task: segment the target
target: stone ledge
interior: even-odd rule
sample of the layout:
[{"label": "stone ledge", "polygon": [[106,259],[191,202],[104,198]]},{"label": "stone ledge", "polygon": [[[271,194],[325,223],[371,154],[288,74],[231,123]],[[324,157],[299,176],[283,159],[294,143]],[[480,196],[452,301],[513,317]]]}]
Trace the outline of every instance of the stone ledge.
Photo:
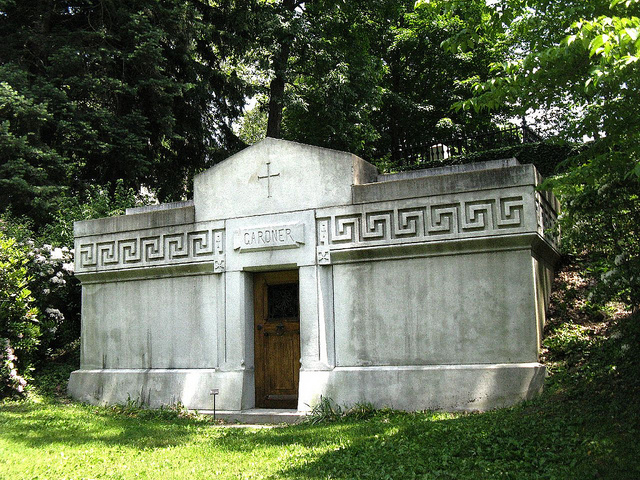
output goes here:
[{"label": "stone ledge", "polygon": [[[306,412],[300,412],[294,409],[267,409],[258,408],[238,411],[220,410],[215,410],[215,417],[226,422],[237,422],[241,424],[258,425],[294,424],[300,422],[306,416]],[[198,413],[208,415],[214,415],[214,410],[198,410]]]},{"label": "stone ledge", "polygon": [[414,170],[388,174],[379,174],[376,181],[380,182],[402,180],[443,175],[464,173],[481,170],[493,169],[511,167],[521,165],[516,158],[509,158],[464,164]]},{"label": "stone ledge", "polygon": [[462,255],[483,252],[491,252],[532,249],[542,258],[551,259],[548,263],[555,264],[558,254],[538,233],[524,233],[498,236],[416,243],[372,246],[331,250],[331,264],[338,264],[377,260],[384,260],[452,255]]},{"label": "stone ledge", "polygon": [[[517,363],[509,364],[432,365],[420,366],[337,367],[329,371],[300,370],[298,413],[308,412],[321,396],[330,398],[340,405],[350,406],[366,401],[378,408],[389,407],[400,410],[483,411],[512,405],[521,401],[531,399],[541,391],[545,376],[545,366],[538,363]],[[92,404],[124,404],[132,400],[152,408],[181,403],[188,409],[202,411],[213,410],[213,400],[209,393],[212,388],[218,388],[217,406],[221,410],[239,413],[244,410],[253,403],[253,384],[251,372],[235,371],[224,372],[213,369],[106,369],[102,370],[77,370],[71,374],[67,392],[76,400]]]},{"label": "stone ledge", "polygon": [[215,274],[223,272],[216,272],[214,262],[208,261],[180,264],[175,264],[141,267],[143,268],[130,268],[118,270],[86,271],[76,273],[75,276],[85,285],[100,283],[118,282],[147,279]]},{"label": "stone ledge", "polygon": [[194,200],[188,200],[186,201],[181,201],[138,207],[127,208],[125,211],[125,215],[130,215],[143,213],[147,213],[159,211],[169,210],[186,207],[194,207]]},{"label": "stone ledge", "polygon": [[355,367],[338,367],[328,372],[301,371],[299,406],[309,409],[319,401],[320,395],[330,398],[340,405],[350,406],[363,402],[368,402],[379,408],[389,407],[394,409],[407,410],[484,411],[509,406],[532,398],[542,390],[546,370],[544,365],[536,363],[510,364],[437,365],[429,366]]},{"label": "stone ledge", "polygon": [[119,216],[74,222],[74,234],[75,238],[112,233],[177,225],[190,224],[195,221],[195,206],[187,206],[178,208],[164,209],[157,209],[143,213],[137,213]]},{"label": "stone ledge", "polygon": [[485,170],[463,172],[388,181],[352,186],[352,193],[353,203],[357,204],[449,194],[497,189],[518,186],[534,186],[539,183],[540,178],[533,165],[520,165],[503,168],[497,168]]},{"label": "stone ledge", "polygon": [[113,369],[77,370],[71,373],[68,385],[68,393],[73,399],[95,405],[106,404],[125,404],[129,401],[134,401],[143,406],[154,408],[180,403],[190,410],[204,410],[213,408],[213,398],[210,394],[211,389],[217,388],[220,393],[216,398],[217,406],[225,410],[240,410],[251,405],[241,403],[243,394],[250,390],[253,399],[253,372],[235,371],[220,371],[214,367],[210,369]]}]

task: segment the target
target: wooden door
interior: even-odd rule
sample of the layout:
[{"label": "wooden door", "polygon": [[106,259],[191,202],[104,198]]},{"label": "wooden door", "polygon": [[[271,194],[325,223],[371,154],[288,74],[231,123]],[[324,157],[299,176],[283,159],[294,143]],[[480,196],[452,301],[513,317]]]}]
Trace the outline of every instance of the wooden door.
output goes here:
[{"label": "wooden door", "polygon": [[280,272],[256,273],[254,279],[255,369],[256,407],[269,408],[297,408],[300,361],[299,294],[298,271],[284,271]]}]

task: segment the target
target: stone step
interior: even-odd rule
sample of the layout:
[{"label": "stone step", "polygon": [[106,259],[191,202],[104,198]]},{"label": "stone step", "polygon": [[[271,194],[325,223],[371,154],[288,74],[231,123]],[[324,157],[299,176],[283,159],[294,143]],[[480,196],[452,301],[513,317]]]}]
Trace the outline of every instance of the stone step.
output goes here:
[{"label": "stone step", "polygon": [[[216,410],[215,417],[226,422],[248,424],[262,425],[267,424],[294,424],[300,422],[302,418],[306,415],[306,412],[301,412],[294,409],[267,409],[258,408],[238,411],[232,411],[224,410],[220,411]],[[210,415],[214,414],[214,410],[198,410],[198,414]]]}]

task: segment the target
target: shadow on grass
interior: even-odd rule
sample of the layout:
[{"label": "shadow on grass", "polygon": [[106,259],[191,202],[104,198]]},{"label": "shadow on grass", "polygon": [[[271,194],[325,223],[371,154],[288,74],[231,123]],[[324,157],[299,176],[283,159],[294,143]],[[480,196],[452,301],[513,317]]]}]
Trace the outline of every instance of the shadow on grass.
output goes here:
[{"label": "shadow on grass", "polygon": [[110,446],[114,445],[129,446],[140,448],[163,448],[183,444],[196,435],[198,423],[192,420],[178,418],[173,420],[129,417],[111,412],[106,409],[80,405],[64,405],[54,402],[43,404],[22,402],[0,405],[0,429],[4,438],[16,443],[32,447],[50,446],[54,445],[79,446],[92,443]]},{"label": "shadow on grass", "polygon": [[302,453],[280,469],[281,478],[333,479],[488,478],[540,479],[640,479],[640,315],[625,317],[609,324],[606,334],[585,334],[582,330],[560,332],[564,337],[555,339],[564,366],[547,384],[547,391],[538,399],[513,408],[440,420],[428,414],[379,416],[369,421],[345,421],[317,426],[301,426],[266,435],[258,435],[253,439],[252,448],[298,443],[306,447],[318,447],[321,452],[313,455]]},{"label": "shadow on grass", "polygon": [[186,445],[205,434],[204,445],[235,454],[249,454],[256,450],[279,450],[283,447],[302,447],[280,467],[275,478],[338,479],[485,478],[552,479],[597,478],[639,478],[640,469],[636,431],[630,424],[621,424],[619,418],[613,421],[602,404],[558,399],[558,394],[551,393],[540,399],[512,409],[440,419],[431,414],[402,414],[380,415],[365,421],[346,421],[316,426],[307,425],[255,431],[220,428],[207,422],[188,419],[129,417],[105,409],[74,405],[7,404],[0,407],[0,428],[3,438],[30,447],[82,447],[89,444],[151,449]]},{"label": "shadow on grass", "polygon": [[[362,422],[344,427],[339,433],[341,440],[336,446],[318,456],[298,461],[284,468],[280,474],[285,478],[323,479],[328,478],[343,479],[478,478],[556,479],[595,478],[625,479],[639,478],[640,468],[637,458],[640,451],[634,440],[632,429],[625,429],[571,406],[556,412],[542,412],[534,405],[476,415],[466,415],[453,419],[427,422],[403,421],[384,425],[378,420],[368,422],[370,429]],[[331,438],[331,427],[319,427],[316,436]]]},{"label": "shadow on grass", "polygon": [[416,421],[408,417],[393,417],[385,435],[378,435],[377,426],[367,435],[361,424],[354,424],[352,435],[347,428],[342,430],[344,439],[339,448],[331,449],[314,458],[288,466],[280,473],[286,478],[385,479],[507,478],[522,479],[640,479],[640,314],[621,318],[603,327],[606,331],[591,333],[580,330],[565,330],[549,337],[557,350],[555,361],[562,366],[555,378],[548,379],[546,392],[536,400],[513,408],[437,421]]}]

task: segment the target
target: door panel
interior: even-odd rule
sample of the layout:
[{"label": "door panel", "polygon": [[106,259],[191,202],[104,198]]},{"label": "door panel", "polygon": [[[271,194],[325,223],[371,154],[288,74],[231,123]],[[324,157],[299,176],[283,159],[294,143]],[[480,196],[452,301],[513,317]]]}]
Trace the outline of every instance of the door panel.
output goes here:
[{"label": "door panel", "polygon": [[298,271],[256,273],[254,278],[255,362],[256,384],[256,406],[266,408],[297,408],[300,348]]}]

